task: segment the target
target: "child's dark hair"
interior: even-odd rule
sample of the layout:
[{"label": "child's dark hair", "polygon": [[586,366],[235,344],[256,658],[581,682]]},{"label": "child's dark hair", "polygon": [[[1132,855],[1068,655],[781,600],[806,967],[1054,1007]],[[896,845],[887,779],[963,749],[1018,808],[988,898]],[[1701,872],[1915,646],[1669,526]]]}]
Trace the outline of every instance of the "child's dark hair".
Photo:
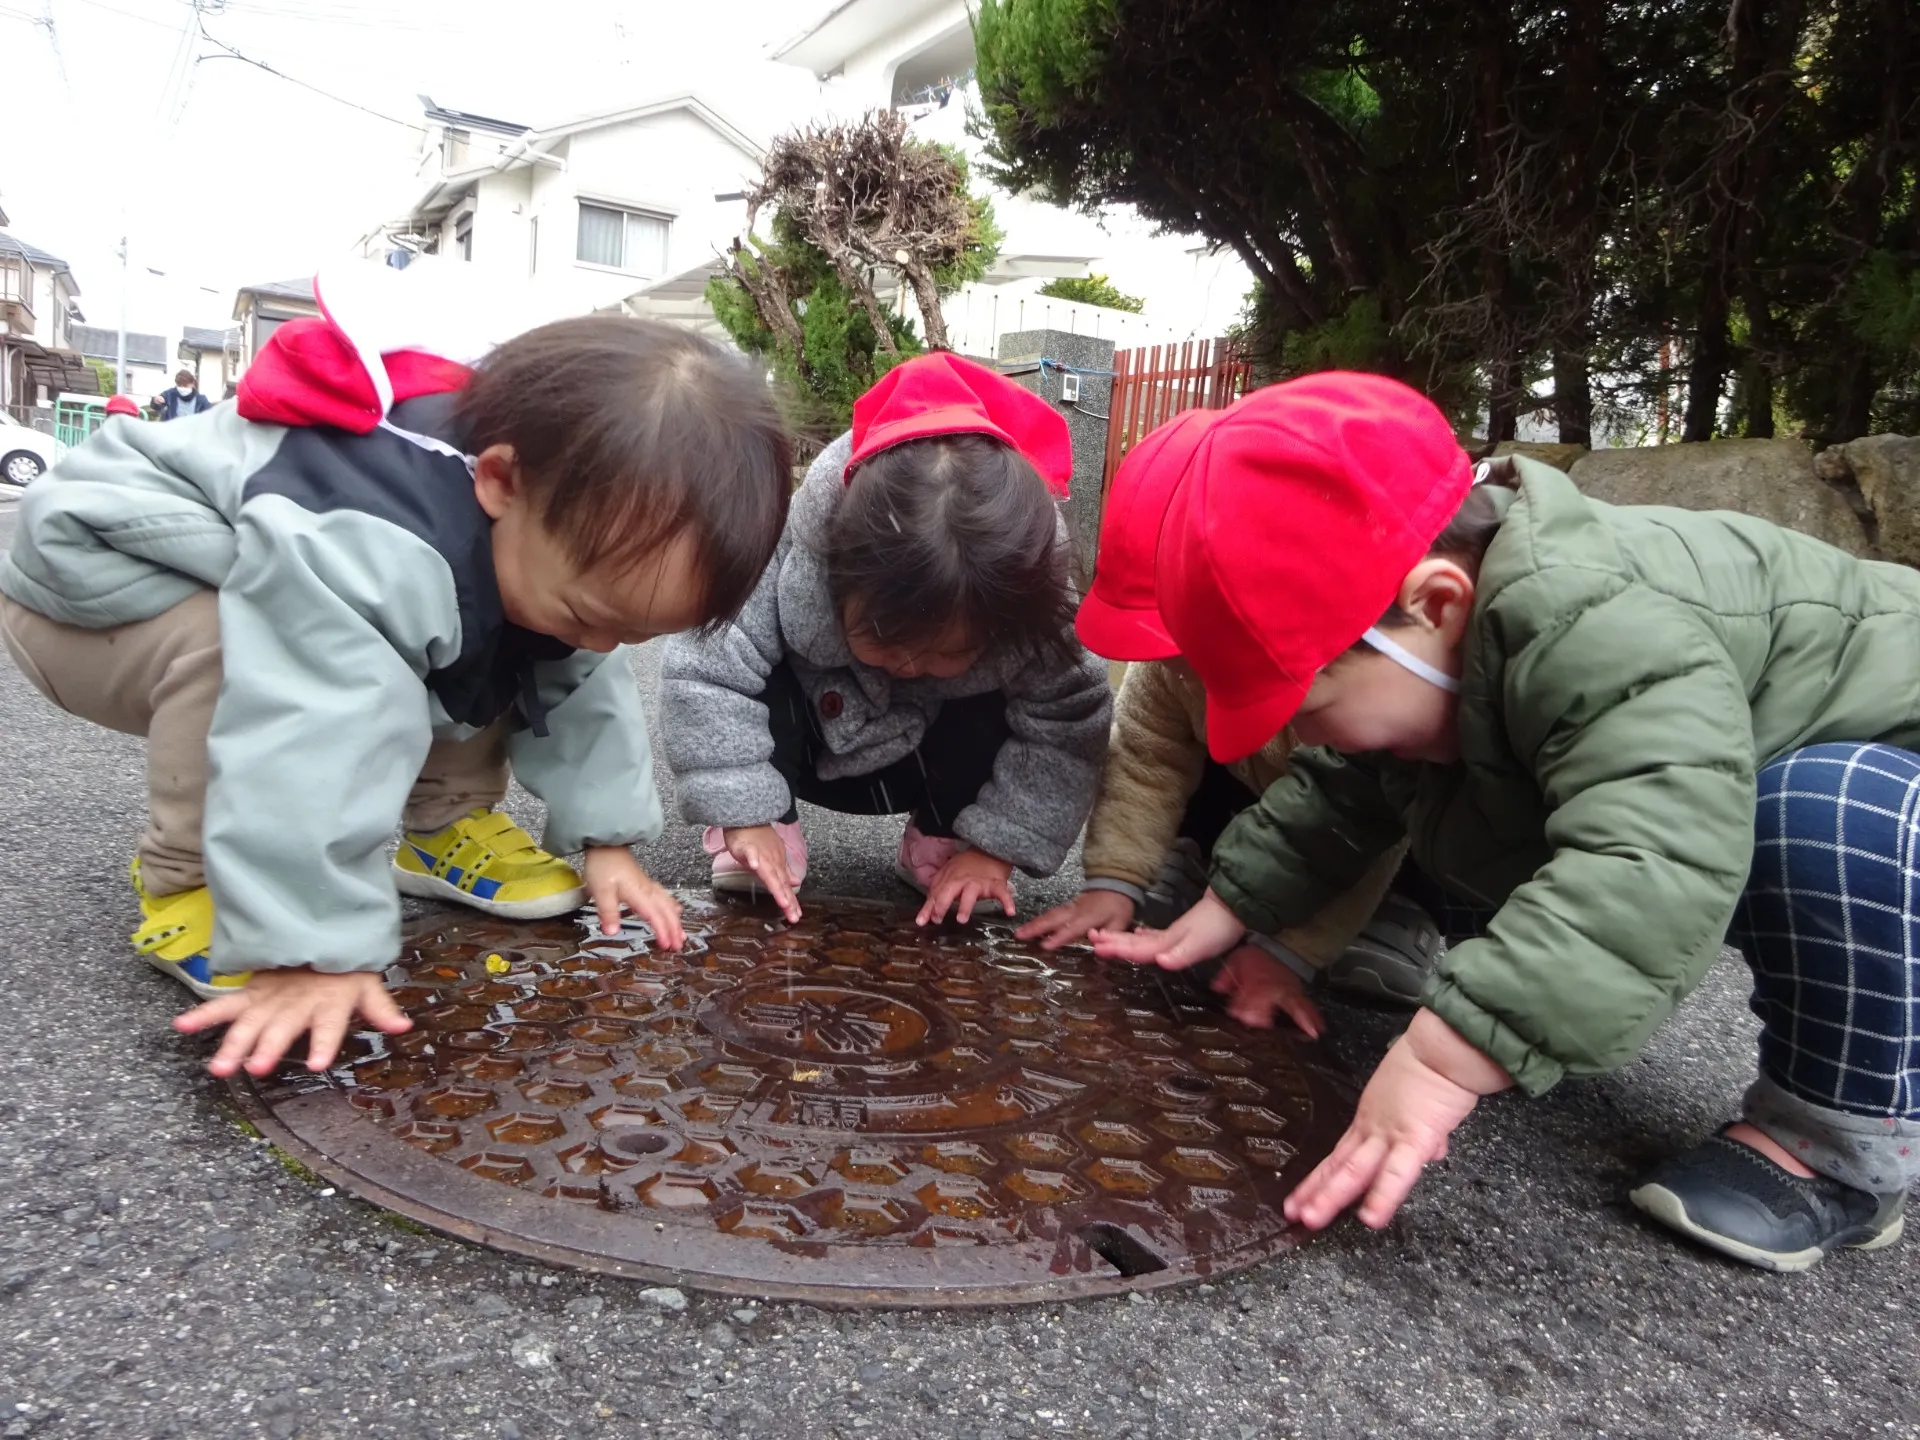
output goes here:
[{"label": "child's dark hair", "polygon": [[848,620],[887,645],[932,646],[957,635],[984,653],[1070,654],[1073,605],[1065,547],[1056,541],[1058,518],[1054,500],[1031,463],[1012,447],[984,434],[953,434],[911,440],[882,451],[856,469],[830,527],[827,560],[832,597]]},{"label": "child's dark hair", "polygon": [[[1450,521],[1430,545],[1427,558],[1445,558],[1457,564],[1477,581],[1481,562],[1505,516],[1494,492],[1517,488],[1518,472],[1510,459],[1498,458],[1484,462],[1484,476],[1472,487]],[[1386,629],[1412,624],[1412,619],[1397,603],[1391,604],[1377,623],[1377,628]],[[1355,643],[1357,648],[1367,648],[1364,641]]]},{"label": "child's dark hair", "polygon": [[541,520],[581,568],[637,564],[683,535],[690,537],[708,626],[737,614],[759,580],[783,530],[792,483],[790,445],[763,374],[712,342],[657,322],[601,314],[549,323],[502,344],[481,362],[459,401],[458,418],[474,454],[496,443],[512,446]]}]

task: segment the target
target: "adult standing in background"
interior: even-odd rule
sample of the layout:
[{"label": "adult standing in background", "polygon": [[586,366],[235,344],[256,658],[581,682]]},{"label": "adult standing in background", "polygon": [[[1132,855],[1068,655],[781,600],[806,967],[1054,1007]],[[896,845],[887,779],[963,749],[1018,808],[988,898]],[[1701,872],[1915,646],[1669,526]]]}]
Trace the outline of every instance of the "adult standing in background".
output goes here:
[{"label": "adult standing in background", "polygon": [[175,385],[157,395],[150,404],[160,420],[167,421],[199,413],[212,408],[212,404],[205,395],[199,392],[193,372],[182,368],[175,376]]}]

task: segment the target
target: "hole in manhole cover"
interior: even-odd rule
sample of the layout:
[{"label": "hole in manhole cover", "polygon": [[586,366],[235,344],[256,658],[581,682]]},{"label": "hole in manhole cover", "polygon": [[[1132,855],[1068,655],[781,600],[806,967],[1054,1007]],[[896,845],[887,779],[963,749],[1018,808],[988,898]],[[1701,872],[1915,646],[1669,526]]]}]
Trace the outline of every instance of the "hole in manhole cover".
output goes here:
[{"label": "hole in manhole cover", "polygon": [[361,1196],[458,1236],[559,1263],[722,1291],[845,1304],[942,1305],[1039,1301],[1168,1285],[1222,1274],[1273,1255],[1301,1238],[1280,1213],[1282,1198],[1329,1149],[1352,1112],[1352,1089],[1297,1032],[1243,1030],[1193,978],[1021,946],[1001,924],[916,930],[908,906],[812,896],[798,925],[763,907],[684,895],[689,946],[681,955],[648,950],[640,927],[610,939],[573,920],[517,925],[442,911],[410,924],[392,985],[417,1027],[404,1037],[356,1036],[337,1069],[319,1078],[291,1065],[267,1080],[232,1082],[251,1113],[299,1158]]}]

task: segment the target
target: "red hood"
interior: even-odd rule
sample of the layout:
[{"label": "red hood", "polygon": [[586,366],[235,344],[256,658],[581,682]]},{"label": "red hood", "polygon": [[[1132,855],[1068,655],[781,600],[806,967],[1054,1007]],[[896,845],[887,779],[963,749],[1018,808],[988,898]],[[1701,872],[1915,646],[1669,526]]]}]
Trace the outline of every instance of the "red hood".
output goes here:
[{"label": "red hood", "polygon": [[239,414],[250,420],[294,427],[329,426],[364,435],[376,428],[394,404],[421,395],[451,392],[463,388],[472,374],[468,366],[420,348],[393,349],[378,353],[364,352],[338,323],[321,298],[322,315],[283,322],[263,346],[241,380],[237,394]]}]

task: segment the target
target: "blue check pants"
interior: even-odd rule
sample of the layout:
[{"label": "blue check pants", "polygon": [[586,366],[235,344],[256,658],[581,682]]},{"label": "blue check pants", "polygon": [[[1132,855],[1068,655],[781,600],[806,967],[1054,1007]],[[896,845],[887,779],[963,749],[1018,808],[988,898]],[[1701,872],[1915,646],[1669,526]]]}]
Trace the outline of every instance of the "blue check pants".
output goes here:
[{"label": "blue check pants", "polygon": [[1759,771],[1754,864],[1729,937],[1742,949],[1754,974],[1753,1009],[1762,1021],[1758,1078],[1745,1097],[1744,1117],[1823,1174],[1876,1194],[1903,1190],[1920,1180],[1920,755],[1884,744],[1815,745],[1783,756]]}]

